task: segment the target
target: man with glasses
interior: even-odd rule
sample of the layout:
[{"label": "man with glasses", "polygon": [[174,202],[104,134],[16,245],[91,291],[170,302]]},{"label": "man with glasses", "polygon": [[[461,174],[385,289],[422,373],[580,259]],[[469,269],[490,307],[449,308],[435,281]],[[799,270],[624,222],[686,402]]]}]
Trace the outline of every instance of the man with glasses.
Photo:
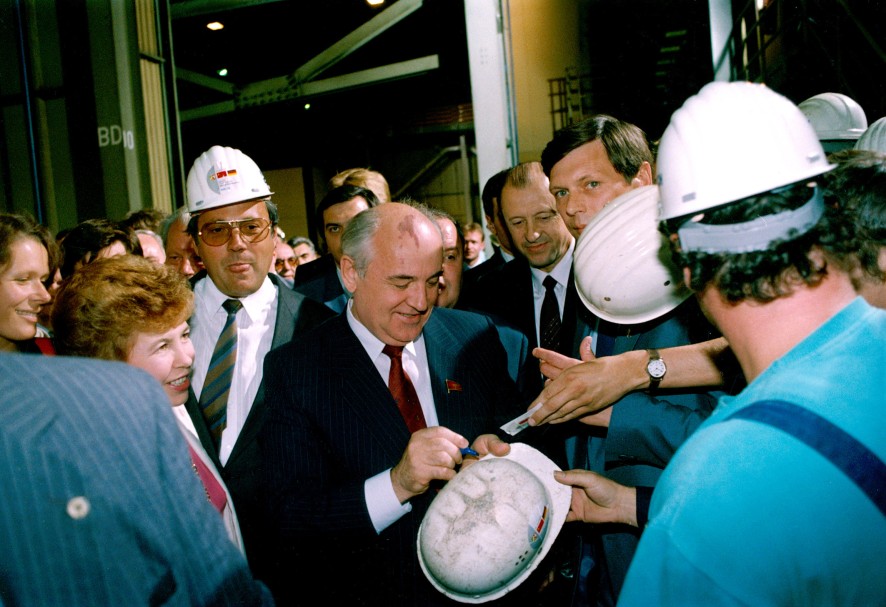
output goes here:
[{"label": "man with glasses", "polygon": [[206,270],[194,276],[195,308],[190,323],[195,355],[190,395],[186,407],[198,436],[218,468],[234,499],[249,560],[254,563],[263,554],[260,518],[256,516],[258,449],[256,438],[264,417],[263,362],[265,354],[333,315],[326,307],[290,290],[274,273],[269,274],[276,244],[277,210],[260,169],[248,156],[234,149],[214,145],[196,160],[187,178],[188,209],[192,216],[187,227]]}]

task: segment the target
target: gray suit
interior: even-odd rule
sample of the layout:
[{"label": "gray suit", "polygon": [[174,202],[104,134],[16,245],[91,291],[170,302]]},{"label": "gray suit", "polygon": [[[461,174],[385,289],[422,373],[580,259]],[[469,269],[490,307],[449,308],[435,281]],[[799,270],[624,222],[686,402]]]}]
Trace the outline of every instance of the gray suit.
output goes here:
[{"label": "gray suit", "polygon": [[266,589],[253,581],[245,560],[226,535],[221,518],[207,500],[161,386],[152,377],[126,364],[93,360],[0,353],[0,544],[4,552],[0,565],[0,602],[12,605],[125,605],[148,604],[181,605],[252,605],[271,600]]}]

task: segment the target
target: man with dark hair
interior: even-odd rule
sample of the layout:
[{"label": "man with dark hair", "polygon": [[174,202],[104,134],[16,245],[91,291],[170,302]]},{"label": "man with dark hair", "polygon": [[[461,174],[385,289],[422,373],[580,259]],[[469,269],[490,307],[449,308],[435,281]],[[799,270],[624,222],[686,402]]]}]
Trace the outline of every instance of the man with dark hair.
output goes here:
[{"label": "man with dark hair", "polygon": [[[637,351],[640,374],[646,381],[645,389],[622,390],[620,397],[595,413],[581,417],[581,422],[560,426],[566,435],[571,465],[596,471],[625,484],[652,487],[677,448],[712,411],[717,398],[705,389],[656,389],[666,370],[666,361],[659,353],[659,349],[706,341],[715,335],[714,329],[705,321],[695,302],[691,299],[648,321],[619,324],[595,318],[587,321],[592,337],[565,354],[587,361]],[[558,213],[574,238],[580,238],[591,221],[613,200],[632,191],[652,184],[652,157],[645,134],[636,126],[603,114],[559,130],[542,152],[542,166],[550,178],[549,191],[556,203]],[[609,605],[615,604],[638,540],[638,530],[628,526],[614,526],[584,530],[586,564],[593,560],[594,570],[581,569],[587,576],[587,600],[590,604]],[[533,416],[533,422],[542,423],[558,410],[560,401],[548,402],[544,395],[554,388],[547,385],[535,401],[543,405]],[[620,384],[626,381],[621,375],[593,373],[592,378],[597,385]],[[551,354],[538,349],[533,353],[543,361]],[[640,497],[647,500],[651,490]]]},{"label": "man with dark hair", "polygon": [[464,305],[468,305],[475,292],[477,282],[483,279],[486,275],[499,271],[508,262],[514,259],[516,249],[501,213],[501,193],[507,178],[510,169],[504,169],[489,178],[483,188],[481,196],[486,222],[486,227],[490,234],[493,244],[494,253],[489,259],[465,271],[463,279]]},{"label": "man with dark hair", "polygon": [[615,198],[631,189],[652,184],[652,170],[653,158],[645,133],[635,125],[621,121],[607,115],[598,115],[559,130],[543,150],[541,163],[544,171],[551,181],[550,188],[565,222],[574,235],[580,234],[592,217]]},{"label": "man with dark hair", "polygon": [[[661,214],[677,261],[705,311],[729,341],[749,384],[737,397],[723,397],[713,415],[689,438],[668,465],[653,495],[647,524],[621,594],[620,605],[878,604],[886,594],[886,581],[880,573],[886,542],[886,504],[882,489],[886,471],[886,428],[882,408],[886,383],[878,361],[886,335],[886,314],[857,297],[852,276],[859,244],[851,218],[841,206],[827,207],[818,182],[832,168],[813,129],[796,106],[767,87],[755,84],[721,82],[709,84],[676,111],[662,138],[658,159],[661,188]],[[574,471],[559,478],[574,485],[572,519],[585,519],[600,488],[591,474]]]},{"label": "man with dark hair", "polygon": [[342,234],[351,219],[363,210],[377,206],[380,202],[373,191],[357,185],[341,185],[330,190],[320,202],[315,212],[316,222],[321,236],[320,240],[328,252],[319,258],[300,267],[296,273],[293,286],[294,290],[316,301],[324,304],[336,313],[342,313],[351,295],[343,285],[340,267]]}]

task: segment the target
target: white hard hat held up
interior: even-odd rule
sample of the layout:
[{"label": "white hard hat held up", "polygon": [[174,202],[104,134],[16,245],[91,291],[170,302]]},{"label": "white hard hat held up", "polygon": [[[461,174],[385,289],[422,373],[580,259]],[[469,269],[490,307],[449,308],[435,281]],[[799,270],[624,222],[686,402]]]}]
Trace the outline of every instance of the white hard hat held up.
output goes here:
[{"label": "white hard hat held up", "polygon": [[823,141],[842,140],[855,140],[859,138],[868,126],[867,119],[863,109],[854,99],[841,93],[825,92],[809,98],[797,105],[813,127],[819,140]]},{"label": "white hard hat held up", "polygon": [[418,532],[417,545],[419,561],[424,574],[435,588],[450,598],[463,603],[481,603],[501,597],[524,582],[547,554],[563,525],[571,504],[571,488],[555,481],[553,472],[560,469],[542,453],[525,444],[515,443],[506,457],[489,455],[458,473],[437,495],[426,513]]},{"label": "white hard hat held up", "polygon": [[877,152],[886,154],[886,116],[881,118],[872,123],[856,142],[854,146],[856,150],[864,150]]},{"label": "white hard hat held up", "polygon": [[692,294],[682,281],[682,271],[671,263],[669,244],[658,228],[659,197],[658,186],[651,185],[632,189],[613,200],[587,225],[576,243],[574,255],[574,279],[580,299],[595,315],[608,321],[620,324],[634,324],[650,321],[672,311]]},{"label": "white hard hat held up", "polygon": [[272,195],[263,175],[259,168],[253,160],[239,150],[221,146],[213,146],[195,160],[187,179],[187,193],[188,211],[193,214],[210,209],[267,197]]},{"label": "white hard hat held up", "polygon": [[661,198],[660,219],[665,220],[685,216],[813,178],[835,167],[828,162],[823,148],[806,118],[791,101],[763,85],[744,82],[712,82],[691,97],[674,113],[660,141],[656,166]]}]

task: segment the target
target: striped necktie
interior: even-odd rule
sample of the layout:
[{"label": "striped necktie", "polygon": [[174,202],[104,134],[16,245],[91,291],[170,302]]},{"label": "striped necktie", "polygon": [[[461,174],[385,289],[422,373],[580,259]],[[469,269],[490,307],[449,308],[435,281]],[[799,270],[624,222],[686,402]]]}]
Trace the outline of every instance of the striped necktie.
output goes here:
[{"label": "striped necktie", "polygon": [[201,394],[200,405],[209,430],[213,437],[217,449],[220,445],[222,433],[226,425],[226,409],[232,381],[237,354],[237,331],[236,314],[242,307],[242,303],[235,299],[230,299],[223,302],[223,307],[227,313],[225,324],[218,339],[211,358]]}]

